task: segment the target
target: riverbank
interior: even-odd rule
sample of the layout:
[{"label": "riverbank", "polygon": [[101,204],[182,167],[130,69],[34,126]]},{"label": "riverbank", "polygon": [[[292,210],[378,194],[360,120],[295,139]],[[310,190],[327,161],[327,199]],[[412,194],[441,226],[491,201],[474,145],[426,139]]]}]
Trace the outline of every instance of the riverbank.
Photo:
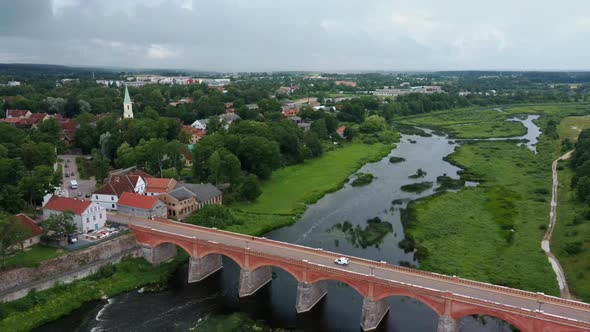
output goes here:
[{"label": "riverbank", "polygon": [[244,221],[242,225],[231,226],[228,230],[249,235],[261,235],[274,229],[295,223],[305,210],[307,205],[315,203],[326,194],[339,190],[353,173],[359,169],[365,164],[378,161],[387,156],[396,145],[378,143],[370,145],[358,143],[352,143],[341,148],[327,153],[320,158],[309,160],[302,164],[286,167],[278,170],[273,173],[270,180],[262,184],[262,195],[254,203],[239,203],[231,205],[232,211],[236,216]]},{"label": "riverbank", "polygon": [[[295,222],[297,217],[305,210],[305,204],[310,204],[318,200],[326,193],[338,190],[345,182],[348,177],[366,163],[380,160],[388,154],[394,146],[382,144],[367,145],[358,143],[353,143],[325,154],[322,158],[311,160],[301,165],[288,167],[276,171],[271,180],[263,184],[262,202],[241,206],[241,210],[233,209],[235,214],[245,219],[245,223],[233,231],[254,235],[260,235],[270,230]],[[27,331],[68,314],[87,302],[106,298],[148,285],[156,285],[156,289],[166,282],[174,271],[188,258],[179,251],[179,255],[171,262],[155,267],[140,258],[127,259],[120,263],[112,266],[112,270],[105,269],[95,275],[65,285],[61,285],[45,291],[34,292],[19,300],[0,304],[0,330],[13,331]],[[272,213],[256,213],[265,209]]]},{"label": "riverbank", "polygon": [[15,301],[0,304],[0,331],[27,331],[70,313],[87,302],[103,299],[147,285],[151,285],[157,289],[166,282],[182,261],[186,260],[186,256],[178,255],[176,259],[170,262],[154,267],[141,258],[125,258],[119,264],[107,266],[100,269],[99,272],[89,277],[66,284],[57,285],[50,289],[38,292],[32,292],[25,297]]}]

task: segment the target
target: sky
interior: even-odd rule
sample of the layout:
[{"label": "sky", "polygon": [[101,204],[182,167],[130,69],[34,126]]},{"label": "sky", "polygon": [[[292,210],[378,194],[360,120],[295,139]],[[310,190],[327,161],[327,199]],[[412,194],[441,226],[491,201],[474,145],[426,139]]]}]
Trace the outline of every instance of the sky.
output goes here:
[{"label": "sky", "polygon": [[590,70],[590,1],[585,0],[341,0],[8,0],[0,0],[0,63],[33,63],[134,68],[160,68],[219,71],[271,71],[292,70],[312,71],[499,70]]}]

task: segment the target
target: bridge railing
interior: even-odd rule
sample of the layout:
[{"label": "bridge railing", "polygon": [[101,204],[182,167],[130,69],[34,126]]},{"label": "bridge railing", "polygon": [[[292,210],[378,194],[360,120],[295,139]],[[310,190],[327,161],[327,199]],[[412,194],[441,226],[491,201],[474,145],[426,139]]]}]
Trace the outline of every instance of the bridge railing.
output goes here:
[{"label": "bridge railing", "polygon": [[[397,266],[372,260],[356,257],[349,256],[324,250],[320,248],[313,248],[264,238],[245,235],[217,229],[177,222],[165,219],[162,219],[163,223],[192,231],[196,231],[223,236],[237,240],[247,241],[251,243],[296,250],[314,255],[321,255],[325,257],[337,258],[344,256],[349,257],[349,261],[383,270],[387,270],[414,276],[461,285],[473,288],[481,289],[529,299],[530,300],[585,310],[590,312],[590,304],[528,291],[501,286],[483,282],[475,281],[454,276],[449,276],[437,273],[424,271],[401,266]],[[144,220],[147,224],[158,225],[152,220],[141,218],[135,218]],[[148,228],[137,225],[129,225],[133,228],[137,227]],[[161,232],[161,230],[151,228],[156,231]],[[165,232],[174,235],[179,235],[169,232]]]}]

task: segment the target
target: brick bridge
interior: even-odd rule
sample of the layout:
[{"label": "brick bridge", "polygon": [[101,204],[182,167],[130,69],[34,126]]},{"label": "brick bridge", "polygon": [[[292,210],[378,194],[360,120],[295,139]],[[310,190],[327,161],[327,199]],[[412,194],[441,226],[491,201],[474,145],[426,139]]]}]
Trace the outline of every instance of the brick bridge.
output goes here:
[{"label": "brick bridge", "polygon": [[334,280],[344,283],[355,289],[364,299],[359,323],[364,331],[375,329],[389,310],[388,296],[401,296],[413,298],[427,305],[439,315],[438,332],[458,331],[458,320],[469,315],[486,315],[500,318],[524,332],[559,332],[590,331],[590,304],[515,289],[417,270],[359,258],[350,257],[350,264],[344,267],[335,265],[333,261],[339,254],[302,246],[169,221],[162,222],[112,214],[109,220],[127,223],[135,233],[137,242],[143,245],[145,258],[153,264],[158,264],[174,257],[178,245],[191,256],[189,266],[189,282],[200,281],[222,268],[222,255],[227,256],[241,267],[239,293],[240,298],[251,295],[272,280],[271,266],[278,267],[289,273],[298,281],[296,311],[300,313],[311,310],[327,293],[326,280]]}]

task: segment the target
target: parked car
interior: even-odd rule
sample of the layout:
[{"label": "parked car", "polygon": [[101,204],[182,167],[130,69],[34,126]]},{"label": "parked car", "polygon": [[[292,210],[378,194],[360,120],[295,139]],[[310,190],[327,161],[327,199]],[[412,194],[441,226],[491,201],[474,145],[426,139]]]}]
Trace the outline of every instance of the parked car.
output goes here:
[{"label": "parked car", "polygon": [[335,260],[335,264],[345,266],[349,265],[349,259],[345,257],[340,257]]},{"label": "parked car", "polygon": [[70,174],[67,172],[65,172],[65,177],[70,177]]},{"label": "parked car", "polygon": [[67,164],[66,163],[65,168],[69,168],[69,165]]},{"label": "parked car", "polygon": [[86,198],[90,198],[91,196],[91,194],[90,193],[86,193],[85,196]]},{"label": "parked car", "polygon": [[81,197],[82,195],[83,194],[79,191],[77,194],[77,197]]}]

